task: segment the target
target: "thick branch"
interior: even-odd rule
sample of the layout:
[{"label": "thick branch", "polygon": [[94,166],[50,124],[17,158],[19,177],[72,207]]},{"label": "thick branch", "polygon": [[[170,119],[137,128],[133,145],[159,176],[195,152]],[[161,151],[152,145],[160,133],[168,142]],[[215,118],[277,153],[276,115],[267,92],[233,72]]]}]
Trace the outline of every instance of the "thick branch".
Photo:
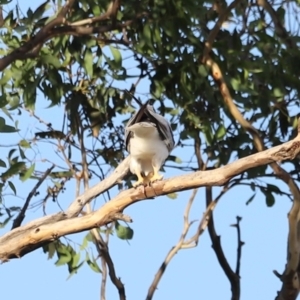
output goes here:
[{"label": "thick branch", "polygon": [[[4,261],[10,258],[19,257],[31,251],[42,243],[51,241],[65,235],[83,231],[102,226],[122,217],[121,213],[127,207],[139,201],[147,199],[142,188],[125,190],[118,194],[114,199],[103,205],[100,209],[96,211],[81,217],[76,217],[80,209],[98,194],[100,185],[104,189],[101,183],[92,188],[76,199],[66,213],[60,213],[44,218],[38,219],[11,231],[0,238],[0,260]],[[175,177],[156,183],[151,187],[146,187],[146,194],[150,197],[158,196],[199,187],[204,186],[219,186],[223,185],[233,177],[251,168],[275,162],[294,159],[300,152],[300,134],[298,133],[297,137],[293,140],[272,148],[241,159],[215,170],[202,171]]]},{"label": "thick branch", "polygon": [[105,25],[88,27],[84,25],[80,26],[71,25],[57,26],[56,25],[60,24],[57,18],[46,25],[33,37],[28,41],[18,48],[12,51],[11,53],[0,59],[0,71],[2,71],[14,61],[18,59],[22,60],[28,58],[35,58],[38,54],[43,44],[49,40],[54,37],[67,35],[78,36],[82,36],[102,33],[114,30],[121,30],[129,26],[136,21],[146,14],[142,13],[136,16],[136,18],[120,23],[116,23]]},{"label": "thick branch", "polygon": [[47,24],[41,28],[41,30],[32,38],[22,46],[16,49],[6,56],[0,59],[0,71],[2,71],[10,64],[17,59],[22,59],[22,56],[31,52],[31,51],[36,52],[35,49],[40,49],[42,43],[48,39],[46,38],[51,32],[53,28],[62,24],[65,22],[65,17],[67,13],[72,7],[75,1],[76,0],[69,0],[61,9],[56,18],[55,18]]}]

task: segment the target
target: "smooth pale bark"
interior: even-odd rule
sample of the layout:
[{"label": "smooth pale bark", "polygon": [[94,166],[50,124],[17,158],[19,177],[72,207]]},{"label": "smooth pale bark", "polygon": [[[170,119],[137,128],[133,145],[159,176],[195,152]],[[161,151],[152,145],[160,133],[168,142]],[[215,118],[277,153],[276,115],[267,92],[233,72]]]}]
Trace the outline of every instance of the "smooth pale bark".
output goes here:
[{"label": "smooth pale bark", "polygon": [[[251,168],[275,162],[294,159],[300,151],[300,134],[296,138],[283,144],[238,160],[225,166],[214,170],[204,171],[200,171],[179,176],[155,183],[152,187],[145,188],[145,194],[143,188],[125,190],[120,193],[113,199],[102,206],[98,210],[80,217],[78,216],[83,206],[105,190],[108,186],[103,186],[103,182],[101,182],[74,200],[69,209],[64,213],[60,213],[38,219],[18,228],[12,230],[0,238],[0,261],[6,261],[11,258],[20,257],[40,247],[47,242],[52,241],[62,236],[79,232],[102,226],[111,222],[117,219],[125,219],[130,222],[130,218],[122,214],[125,208],[137,202],[158,196],[190,189],[203,186],[222,186],[233,177]],[[110,176],[114,176],[114,181],[107,177],[106,181],[111,186],[127,172],[128,164],[128,157],[122,165],[122,170],[118,169]]]}]

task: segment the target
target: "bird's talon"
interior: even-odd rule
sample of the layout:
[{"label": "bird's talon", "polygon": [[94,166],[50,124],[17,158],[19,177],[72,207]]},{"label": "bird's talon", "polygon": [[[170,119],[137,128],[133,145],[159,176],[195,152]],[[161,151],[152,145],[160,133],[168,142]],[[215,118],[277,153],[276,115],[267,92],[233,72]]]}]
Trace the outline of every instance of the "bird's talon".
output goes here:
[{"label": "bird's talon", "polygon": [[158,175],[154,175],[151,179],[151,183],[155,183],[155,182],[163,180],[163,175],[156,174]]},{"label": "bird's talon", "polygon": [[145,178],[141,179],[143,180],[138,180],[137,182],[133,183],[133,187],[136,188],[138,188],[140,186],[146,187],[146,186],[150,185],[150,181]]}]

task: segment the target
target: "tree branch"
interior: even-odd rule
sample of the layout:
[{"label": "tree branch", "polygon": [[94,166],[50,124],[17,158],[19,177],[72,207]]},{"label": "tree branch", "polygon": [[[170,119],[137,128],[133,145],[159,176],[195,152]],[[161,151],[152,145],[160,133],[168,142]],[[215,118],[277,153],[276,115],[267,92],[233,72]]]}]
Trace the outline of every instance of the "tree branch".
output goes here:
[{"label": "tree branch", "polygon": [[185,212],[184,215],[184,223],[182,233],[180,238],[177,244],[171,248],[162,264],[161,265],[156,274],[153,281],[148,290],[146,300],[151,300],[153,297],[154,293],[157,288],[158,284],[164,273],[169,263],[175,255],[181,248],[183,244],[187,234],[190,228],[191,224],[189,221],[189,215],[191,207],[195,199],[198,190],[194,189],[192,194],[186,206]]},{"label": "tree branch", "polygon": [[230,13],[241,1],[242,0],[233,0],[235,1],[231,2],[229,6],[221,13],[220,14],[218,20],[213,28],[210,32],[208,37],[205,43],[205,46],[203,56],[205,58],[210,55],[210,52],[212,49],[213,44],[215,39],[216,39],[217,35],[221,28],[223,23],[227,20]]},{"label": "tree branch", "polygon": [[47,36],[49,36],[53,28],[64,23],[65,21],[65,17],[67,13],[72,7],[75,1],[76,0],[68,0],[57,15],[58,16],[41,28],[39,32],[22,46],[12,51],[11,53],[0,59],[0,71],[2,71],[10,64],[17,59],[25,59],[21,57],[25,54],[30,54],[33,50],[32,54],[33,54],[39,51],[43,43],[47,40]]},{"label": "tree branch", "polygon": [[[298,297],[300,286],[300,271],[299,267],[300,243],[299,231],[300,215],[300,201],[299,190],[292,179],[289,181],[289,186],[293,196],[293,204],[288,216],[289,227],[288,240],[288,248],[287,263],[283,274],[279,276],[282,282],[282,287],[277,296],[275,300],[294,300]],[[278,272],[273,272],[278,275]]]},{"label": "tree branch", "polygon": [[266,0],[257,0],[257,4],[266,10],[269,14],[273,22],[275,27],[275,31],[278,36],[285,44],[288,48],[293,49],[298,49],[298,47],[296,43],[292,40],[284,26],[281,21],[280,18],[275,10],[271,4]]},{"label": "tree branch", "polygon": [[[121,23],[114,23],[100,26],[88,27],[86,25],[78,26],[71,25],[57,26],[65,23],[63,16],[59,14],[60,17],[55,18],[55,19],[46,25],[34,36],[28,41],[18,48],[14,50],[10,53],[4,57],[0,59],[0,71],[2,71],[9,65],[14,61],[18,59],[23,60],[29,58],[35,58],[38,54],[44,43],[53,37],[66,35],[81,36],[103,33],[114,30],[121,30],[125,28],[146,15],[146,13],[142,13],[137,15],[134,19],[125,21]],[[69,4],[75,2],[70,0]],[[65,14],[65,10],[62,10]]]},{"label": "tree branch", "polygon": [[189,215],[191,207],[195,199],[196,194],[199,189],[194,189],[192,194],[186,206],[184,217],[184,223],[182,233],[180,238],[178,242],[175,246],[171,248],[163,262],[157,272],[152,283],[149,288],[146,300],[152,300],[154,293],[157,288],[158,284],[162,277],[168,265],[172,259],[178,252],[179,250],[183,249],[187,249],[195,247],[198,245],[199,238],[206,228],[208,224],[213,210],[217,202],[213,201],[206,209],[205,213],[203,214],[202,218],[199,222],[199,225],[196,234],[190,239],[186,240],[186,237],[189,231],[191,226],[194,222],[189,220]]},{"label": "tree branch", "polygon": [[242,247],[244,244],[244,243],[241,239],[241,234],[240,223],[242,219],[241,217],[237,216],[236,219],[237,219],[237,223],[230,226],[235,227],[236,227],[237,231],[237,258],[235,274],[239,276],[240,276],[241,257],[242,253]]},{"label": "tree branch", "polygon": [[[62,236],[79,232],[107,224],[118,219],[124,219],[130,223],[130,217],[124,217],[122,213],[125,208],[135,203],[147,199],[142,188],[125,190],[120,193],[113,199],[105,204],[98,210],[81,217],[77,217],[84,205],[90,201],[110,186],[115,184],[116,180],[124,175],[125,166],[127,174],[129,157],[122,162],[122,168],[118,167],[115,171],[114,174],[89,190],[75,200],[69,208],[66,213],[60,213],[38,219],[15,229],[7,233],[0,238],[0,260],[5,261],[11,258],[20,257],[39,247],[41,243],[52,241]],[[156,192],[158,196],[204,186],[221,186],[228,182],[231,178],[251,168],[271,163],[294,159],[300,152],[300,130],[298,127],[298,134],[296,138],[283,144],[238,160],[227,165],[214,170],[200,171],[175,177],[162,181],[153,184],[154,189],[151,187],[146,187],[146,192],[149,198],[154,197]]]},{"label": "tree branch", "polygon": [[[231,299],[234,300],[239,300],[240,298],[240,279],[239,275],[234,272],[230,266],[225,256],[223,249],[221,245],[220,236],[218,236],[215,229],[214,222],[213,213],[210,218],[210,220],[208,224],[208,230],[212,243],[212,247],[216,255],[220,265],[221,266],[229,281],[230,282],[232,294]],[[206,203],[208,207],[212,202],[212,191],[211,187],[206,187]]]}]

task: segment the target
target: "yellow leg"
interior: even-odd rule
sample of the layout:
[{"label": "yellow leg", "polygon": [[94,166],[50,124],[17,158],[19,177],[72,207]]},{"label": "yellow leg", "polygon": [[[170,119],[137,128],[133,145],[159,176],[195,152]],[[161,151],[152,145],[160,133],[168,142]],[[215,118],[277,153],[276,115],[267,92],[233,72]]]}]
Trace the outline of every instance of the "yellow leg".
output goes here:
[{"label": "yellow leg", "polygon": [[153,175],[150,180],[151,183],[158,181],[163,179],[163,175],[159,174],[159,169],[154,167],[154,169],[153,167],[154,171]]},{"label": "yellow leg", "polygon": [[136,173],[135,173],[138,179],[133,185],[134,188],[135,186],[135,188],[141,185],[144,185],[144,179],[141,174],[140,172],[136,171]]},{"label": "yellow leg", "polygon": [[135,186],[135,188],[141,185],[145,186],[150,185],[150,184],[152,181],[153,174],[151,171],[146,177],[143,173],[142,175],[139,171],[136,171],[135,173],[138,178],[137,183],[136,181],[133,185],[134,188]]}]

